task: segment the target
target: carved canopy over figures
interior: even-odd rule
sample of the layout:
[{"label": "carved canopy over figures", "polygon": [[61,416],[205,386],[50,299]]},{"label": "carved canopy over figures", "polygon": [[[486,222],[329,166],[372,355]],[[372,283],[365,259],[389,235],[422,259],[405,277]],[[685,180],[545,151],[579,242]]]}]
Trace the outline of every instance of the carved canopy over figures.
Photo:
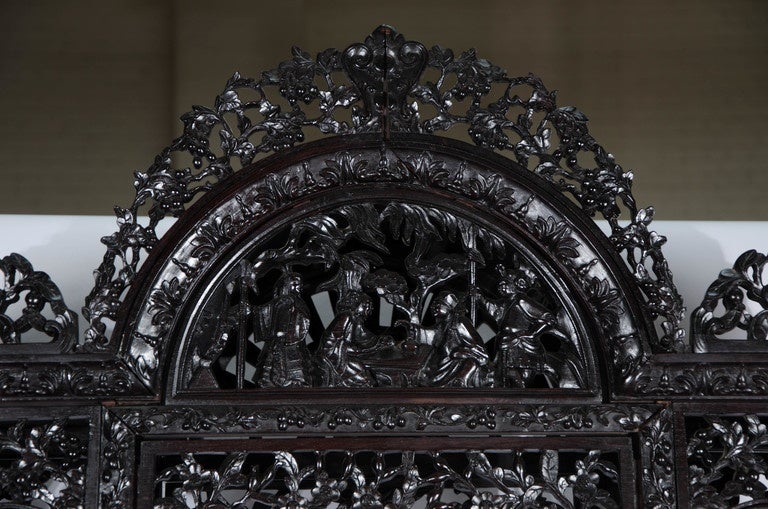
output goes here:
[{"label": "carved canopy over figures", "polygon": [[[126,208],[117,207],[118,231],[103,239],[106,253],[82,312],[88,326],[85,338],[77,339],[77,319],[52,281],[18,254],[0,259],[0,387],[4,417],[0,419],[0,507],[313,508],[394,509],[690,507],[761,507],[768,504],[766,306],[762,273],[767,256],[750,250],[719,275],[692,316],[692,347],[681,328],[684,309],[662,250],[666,239],[650,229],[654,209],[639,207],[631,193],[632,177],[588,133],[586,117],[573,107],[557,107],[556,96],[535,76],[514,77],[470,52],[423,46],[382,25],[361,43],[310,55],[294,47],[292,58],[254,80],[234,73],[212,108],[197,106],[182,118],[185,130],[145,171],[135,172],[136,199]],[[748,336],[737,341],[724,336],[735,330]]]}]

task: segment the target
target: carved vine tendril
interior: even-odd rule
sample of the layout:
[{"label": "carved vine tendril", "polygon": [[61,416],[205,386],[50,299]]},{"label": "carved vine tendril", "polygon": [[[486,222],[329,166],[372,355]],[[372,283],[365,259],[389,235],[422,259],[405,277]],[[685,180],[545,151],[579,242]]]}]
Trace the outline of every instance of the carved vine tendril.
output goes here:
[{"label": "carved vine tendril", "polygon": [[688,441],[689,490],[692,506],[698,507],[715,508],[733,507],[734,503],[742,502],[744,498],[750,501],[768,501],[768,488],[761,482],[768,470],[766,459],[768,444],[768,433],[765,425],[758,416],[749,414],[739,418],[717,417],[707,417],[705,425],[693,432]]},{"label": "carved vine tendril", "polygon": [[[35,270],[27,259],[16,253],[0,258],[0,344],[16,344],[23,343],[29,332],[34,331],[42,335],[50,337],[50,342],[56,343],[61,349],[65,349],[77,340],[77,315],[67,308],[59,289],[46,273]],[[11,313],[17,309],[19,313]]]}]

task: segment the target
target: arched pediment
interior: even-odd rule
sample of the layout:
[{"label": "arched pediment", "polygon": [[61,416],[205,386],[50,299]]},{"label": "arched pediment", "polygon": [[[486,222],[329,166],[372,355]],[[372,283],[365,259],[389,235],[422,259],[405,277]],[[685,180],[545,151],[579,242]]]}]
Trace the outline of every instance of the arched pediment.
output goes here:
[{"label": "arched pediment", "polygon": [[[599,395],[602,385],[600,371],[611,373],[605,388],[616,386],[643,362],[657,338],[628,271],[600,239],[602,235],[593,222],[551,186],[516,163],[456,141],[429,135],[402,135],[383,144],[378,137],[362,135],[355,139],[321,141],[243,169],[234,183],[212,190],[173,227],[146,263],[154,269],[128,302],[123,323],[134,325],[118,329],[127,361],[151,384],[169,370],[174,390],[293,386],[351,386],[434,385],[488,388],[564,388]],[[447,375],[432,383],[426,379],[438,376],[426,337],[441,328],[428,302],[447,291],[456,302],[456,315],[446,329],[464,329],[461,347],[473,349],[479,358],[466,376]],[[320,351],[344,320],[342,314],[365,330],[357,345],[344,345],[351,352],[368,343],[370,365],[350,369],[351,380],[330,382],[318,372],[328,361]],[[281,351],[301,374],[297,383],[275,381],[286,374],[264,374],[272,346],[261,344],[285,328],[302,328],[300,342],[310,344],[310,350]],[[307,325],[292,324],[286,315],[278,320],[281,281],[291,273],[300,277],[302,287],[287,315],[306,315]],[[341,308],[356,300],[370,301],[364,319]],[[391,371],[400,365],[408,382],[393,381]],[[375,369],[386,357],[394,367]],[[251,338],[238,348],[238,333]],[[378,351],[369,343],[383,341]],[[419,351],[410,358],[408,349]]]}]

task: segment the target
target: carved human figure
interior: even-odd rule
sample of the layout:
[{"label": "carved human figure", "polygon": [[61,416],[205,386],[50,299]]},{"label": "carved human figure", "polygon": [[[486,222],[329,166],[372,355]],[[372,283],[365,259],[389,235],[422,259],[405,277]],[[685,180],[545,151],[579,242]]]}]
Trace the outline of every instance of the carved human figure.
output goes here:
[{"label": "carved human figure", "polygon": [[348,293],[337,305],[338,312],[324,333],[318,361],[322,379],[322,385],[330,387],[338,386],[349,387],[370,387],[375,385],[375,377],[362,358],[362,357],[383,347],[381,340],[366,328],[365,321],[371,314],[373,309],[370,297],[362,292],[353,291]]},{"label": "carved human figure", "polygon": [[535,376],[541,374],[556,384],[563,373],[563,369],[558,371],[549,358],[546,350],[541,341],[542,335],[546,333],[559,338],[566,344],[570,344],[567,337],[558,327],[556,315],[525,296],[525,292],[535,283],[536,277],[528,268],[520,268],[509,274],[500,266],[499,271],[501,277],[497,289],[502,298],[497,301],[487,300],[480,294],[479,299],[494,319],[498,327],[496,344],[498,349],[495,361],[496,371],[496,381],[499,386],[512,387],[524,387],[530,384]]},{"label": "carved human figure", "polygon": [[435,298],[430,307],[436,322],[434,328],[427,328],[419,326],[413,327],[416,338],[419,342],[431,345],[432,350],[421,373],[424,385],[448,387],[476,387],[493,385],[492,374],[489,369],[489,357],[484,347],[482,339],[472,324],[459,308],[459,300],[453,292],[442,292]]},{"label": "carved human figure", "polygon": [[311,386],[311,368],[309,352],[306,346],[306,340],[310,324],[310,312],[301,295],[302,283],[301,275],[294,273],[287,273],[280,278],[277,284],[278,293],[274,300],[263,306],[256,309],[254,315],[255,328],[265,342],[258,361],[257,384],[261,387],[286,387]]}]

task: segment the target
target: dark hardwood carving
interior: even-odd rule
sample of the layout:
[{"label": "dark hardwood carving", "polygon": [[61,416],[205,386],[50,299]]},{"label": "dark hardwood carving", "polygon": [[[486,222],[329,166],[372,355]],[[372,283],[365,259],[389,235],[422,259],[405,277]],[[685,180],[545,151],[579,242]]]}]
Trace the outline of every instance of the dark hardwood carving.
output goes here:
[{"label": "dark hardwood carving", "polygon": [[[77,315],[67,307],[58,288],[46,273],[34,270],[30,262],[21,255],[14,253],[0,259],[0,276],[2,283],[0,290],[0,345],[19,345],[30,342],[29,335],[38,335],[32,340],[39,345],[41,336],[51,338],[46,342],[55,344],[56,351],[67,350],[77,339]],[[29,349],[17,350],[21,353],[28,353]]]},{"label": "dark hardwood carving", "polygon": [[134,507],[135,481],[135,453],[136,441],[134,433],[123,421],[110,411],[104,410],[102,414],[100,451],[99,488],[99,507],[114,509],[120,509]]},{"label": "dark hardwood carving", "polygon": [[467,405],[424,405],[315,406],[311,407],[281,406],[225,406],[191,407],[187,406],[153,407],[129,407],[117,409],[113,411],[123,422],[137,433],[145,435],[203,432],[236,433],[246,431],[265,433],[296,432],[352,432],[409,433],[451,431],[467,433],[475,431],[487,433],[491,431],[498,433],[545,432],[589,430],[608,433],[637,431],[654,416],[653,406],[607,405],[501,405],[489,406]]},{"label": "dark hardwood carving", "polygon": [[[536,76],[512,77],[471,50],[458,54],[439,46],[428,48],[382,25],[361,43],[312,55],[295,48],[291,59],[253,79],[234,74],[211,108],[198,106],[182,117],[184,132],[135,178],[136,197],[130,207],[117,209],[118,231],[102,240],[107,249],[83,311],[89,330],[79,343],[76,318],[49,277],[15,253],[0,261],[0,507],[218,507],[478,508],[757,507],[767,505],[765,397],[768,393],[767,305],[762,277],[766,256],[750,250],[719,275],[692,316],[692,347],[680,326],[684,309],[662,251],[666,239],[650,229],[654,208],[637,206],[631,191],[632,177],[588,133],[586,116],[574,108],[556,106],[555,95]],[[312,130],[325,138],[303,144]],[[467,133],[475,145],[452,139]],[[607,220],[606,234],[592,218]],[[175,221],[160,239],[157,231]]]},{"label": "dark hardwood carving", "polygon": [[[768,351],[768,293],[765,289],[762,274],[767,260],[766,256],[754,250],[749,250],[741,255],[735,262],[732,268],[724,269],[716,280],[710,285],[700,306],[694,310],[691,316],[691,334],[695,350],[700,352],[721,351]],[[719,336],[737,330],[746,335],[746,342],[723,339]],[[749,303],[754,303],[755,311],[750,310]],[[721,315],[717,306],[722,306],[723,310]]]},{"label": "dark hardwood carving", "polygon": [[[117,208],[119,231],[103,240],[108,248],[83,314],[92,325],[85,340],[88,348],[99,350],[109,344],[106,321],[114,321],[144,257],[157,243],[156,227],[166,216],[179,217],[189,202],[235,172],[252,164],[258,154],[282,151],[304,140],[304,129],[314,128],[325,134],[348,135],[381,130],[388,140],[390,131],[404,133],[432,133],[463,125],[478,146],[507,153],[521,166],[551,183],[553,188],[574,198],[589,216],[598,213],[610,222],[613,250],[624,255],[653,317],[660,316],[662,333],[654,347],[662,352],[683,350],[682,304],[661,250],[666,238],[648,229],[654,209],[638,208],[631,193],[632,173],[624,171],[588,133],[585,115],[571,107],[556,107],[555,96],[534,76],[514,78],[469,50],[456,58],[451,50],[435,46],[428,53],[427,66],[440,74],[437,83],[418,81],[425,57],[423,45],[407,42],[389,27],[381,27],[363,44],[352,45],[344,52],[330,48],[314,58],[295,48],[291,59],[256,80],[234,74],[212,108],[198,107],[183,117],[185,133],[164,150],[146,172],[136,173],[137,196],[130,208]],[[294,195],[313,182],[290,179],[272,183],[280,192]],[[172,155],[189,155],[192,167],[176,167]],[[269,98],[277,94],[291,104],[285,112]],[[314,117],[302,109],[302,104],[318,106],[321,115]],[[578,154],[588,155],[596,166],[581,167]],[[351,110],[352,124],[340,119],[343,110]],[[150,214],[147,226],[138,221],[140,211]],[[470,104],[465,114],[454,110],[464,101]],[[619,222],[622,207],[629,212],[624,225]],[[495,86],[504,90],[499,98],[490,97]],[[337,83],[340,73],[350,75],[349,82]],[[387,116],[386,130],[379,122],[381,114]],[[321,76],[325,89],[321,89],[314,77]],[[257,100],[243,99],[254,94]]]},{"label": "dark hardwood carving", "polygon": [[[555,387],[585,388],[588,377],[583,341],[578,339],[574,319],[559,301],[556,288],[546,286],[531,265],[515,252],[514,247],[491,231],[440,208],[393,201],[378,206],[371,203],[341,207],[294,222],[287,231],[274,234],[287,240],[270,250],[259,245],[226,277],[214,288],[192,324],[194,352],[189,380],[193,388],[216,387],[372,387],[376,386],[529,387],[536,381]],[[167,285],[152,294],[155,309],[166,312],[159,302],[168,302]],[[244,376],[243,362],[251,369],[250,376]],[[482,324],[487,331],[484,339],[477,328]]]},{"label": "dark hardwood carving", "polygon": [[768,435],[764,418],[753,414],[747,414],[739,417],[707,416],[698,419],[692,418],[685,419],[688,436],[687,454],[688,458],[689,494],[692,506],[709,508],[742,507],[757,507],[768,504],[768,487],[765,483],[765,477],[768,472]]},{"label": "dark hardwood carving", "polygon": [[70,415],[66,412],[41,412],[39,408],[30,408],[23,412],[7,410],[0,425],[0,504],[4,507],[38,507],[56,509],[83,507],[86,499],[86,489],[89,484],[86,468],[89,461],[89,424],[88,417]]}]

